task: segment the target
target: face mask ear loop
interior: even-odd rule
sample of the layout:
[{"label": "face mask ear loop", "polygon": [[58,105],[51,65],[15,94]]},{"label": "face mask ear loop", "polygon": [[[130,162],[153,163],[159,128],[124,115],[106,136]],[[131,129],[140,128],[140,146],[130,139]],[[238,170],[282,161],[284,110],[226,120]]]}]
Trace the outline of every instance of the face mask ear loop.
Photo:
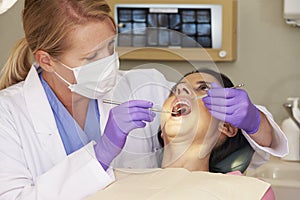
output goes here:
[{"label": "face mask ear loop", "polygon": [[59,61],[58,62],[66,68],[72,71],[74,70],[70,67]]},{"label": "face mask ear loop", "polygon": [[[69,87],[73,85],[66,80],[60,75],[56,72],[54,70],[54,72],[60,79],[66,83]],[[63,63],[58,60],[58,62],[66,68],[72,71],[73,71],[73,69]]]},{"label": "face mask ear loop", "polygon": [[54,71],[55,74],[63,81],[69,86],[73,85],[71,84],[61,76],[56,72]]}]

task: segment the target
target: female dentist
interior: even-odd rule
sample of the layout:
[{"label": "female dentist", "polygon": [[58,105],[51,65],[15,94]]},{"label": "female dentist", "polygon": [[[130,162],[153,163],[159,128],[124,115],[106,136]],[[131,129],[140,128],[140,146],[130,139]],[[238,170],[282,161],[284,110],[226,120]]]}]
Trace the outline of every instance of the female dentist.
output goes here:
[{"label": "female dentist", "polygon": [[[128,72],[122,72],[118,70],[119,63],[117,54],[114,50],[114,37],[116,33],[114,21],[109,15],[110,9],[104,0],[84,0],[80,1],[66,0],[25,0],[25,5],[23,13],[23,25],[25,36],[17,45],[11,54],[2,72],[0,83],[0,152],[0,199],[82,199],[111,183],[114,179],[113,170],[109,167],[117,155],[116,166],[137,167],[159,167],[159,144],[155,134],[159,126],[159,120],[150,109],[154,104],[162,105],[169,93],[172,83],[167,82],[162,74],[155,70],[135,70]],[[103,98],[116,99],[126,103],[114,107],[102,103]],[[274,143],[276,148],[282,144],[281,133],[275,130],[273,135],[278,143]],[[31,65],[32,55],[36,61]]]},{"label": "female dentist", "polygon": [[[82,199],[111,183],[114,179],[113,171],[109,166],[111,162],[124,146],[128,133],[134,129],[144,127],[146,122],[152,122],[155,115],[150,109],[153,105],[150,101],[136,100],[129,101],[110,110],[105,128],[101,136],[99,124],[99,112],[95,112],[97,105],[95,98],[100,98],[111,89],[115,84],[119,64],[117,55],[114,49],[114,36],[116,32],[114,21],[109,15],[110,9],[105,1],[101,0],[68,1],[54,0],[25,0],[25,5],[23,13],[23,25],[26,37],[20,41],[12,52],[2,73],[0,85],[0,112],[0,199]],[[36,62],[31,66],[29,58],[33,55]]]}]

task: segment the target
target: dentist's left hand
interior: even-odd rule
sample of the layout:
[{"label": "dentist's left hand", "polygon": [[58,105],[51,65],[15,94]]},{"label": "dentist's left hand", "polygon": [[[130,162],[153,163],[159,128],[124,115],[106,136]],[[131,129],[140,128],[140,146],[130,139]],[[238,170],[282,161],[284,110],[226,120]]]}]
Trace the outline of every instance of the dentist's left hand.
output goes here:
[{"label": "dentist's left hand", "polygon": [[153,103],[148,101],[140,100],[131,100],[113,108],[110,111],[107,123],[103,134],[100,140],[94,147],[97,159],[106,171],[112,161],[120,152],[124,146],[129,132],[137,128],[142,128],[146,126],[146,122],[150,122],[154,120],[155,114],[153,111],[149,110],[153,105]]},{"label": "dentist's left hand", "polygon": [[257,132],[259,128],[260,122],[260,113],[256,106],[251,102],[249,97],[246,91],[242,89],[224,88],[219,85],[215,83],[212,83],[212,88],[207,91],[207,96],[202,99],[205,105],[208,109],[213,117],[218,119],[229,123],[238,128],[245,130],[248,134],[252,134]]}]

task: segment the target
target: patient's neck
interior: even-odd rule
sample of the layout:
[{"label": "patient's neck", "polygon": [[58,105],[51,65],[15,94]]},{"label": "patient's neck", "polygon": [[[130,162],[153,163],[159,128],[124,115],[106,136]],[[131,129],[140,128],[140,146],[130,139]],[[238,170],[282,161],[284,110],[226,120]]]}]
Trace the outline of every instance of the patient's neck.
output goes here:
[{"label": "patient's neck", "polygon": [[[184,168],[190,171],[209,171],[209,161],[210,153],[203,158],[200,158],[200,145],[198,144],[190,144],[188,148],[181,148],[179,144],[175,145],[171,144],[169,144],[165,146],[162,164],[162,168]],[[180,145],[183,146],[185,145]]]}]

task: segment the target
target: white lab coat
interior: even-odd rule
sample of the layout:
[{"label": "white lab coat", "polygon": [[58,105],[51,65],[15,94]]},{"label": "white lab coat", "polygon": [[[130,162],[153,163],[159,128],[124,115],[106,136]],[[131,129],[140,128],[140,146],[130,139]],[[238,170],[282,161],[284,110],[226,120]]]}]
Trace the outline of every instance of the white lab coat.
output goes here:
[{"label": "white lab coat", "polygon": [[[81,199],[110,184],[115,178],[110,168],[105,172],[96,159],[92,143],[88,144],[79,150],[68,156],[66,154],[56,126],[54,117],[35,68],[33,66],[24,82],[19,83],[0,92],[0,166],[0,199]],[[144,99],[154,102],[155,106],[161,106],[168,95],[173,83],[168,82],[161,73],[153,69],[140,69],[127,72],[119,72],[119,81],[115,89],[104,97],[119,101],[126,101],[132,99]],[[152,122],[147,124],[145,128],[132,131],[129,136],[123,151],[114,161],[112,166],[134,168],[160,167],[161,151],[157,139],[157,131],[159,124],[159,116]],[[268,159],[268,153],[279,156],[287,154],[287,141],[269,113],[260,108],[267,116],[274,129],[275,142],[272,143],[272,148],[263,148],[256,144],[246,135],[250,142],[257,152],[261,161]],[[100,122],[102,133],[108,117],[108,112],[112,105],[103,104],[99,100]]]},{"label": "white lab coat", "polygon": [[265,162],[269,160],[270,156],[271,155],[279,157],[282,157],[288,154],[288,142],[286,137],[278,125],[274,120],[272,115],[265,107],[256,105],[257,108],[265,115],[273,129],[272,134],[273,134],[273,138],[272,143],[270,147],[264,147],[259,145],[254,141],[250,138],[249,134],[242,130],[243,134],[246,138],[252,147],[255,151],[249,166],[248,165],[248,169],[254,169],[265,163]]},{"label": "white lab coat", "polygon": [[53,114],[35,68],[36,67],[32,67],[25,81],[11,87],[0,92],[0,108],[1,112],[0,119],[0,199],[40,200],[69,199],[75,200],[83,198],[110,184],[115,179],[111,168],[105,171],[96,159],[92,142],[67,157],[61,138],[59,134]]}]

